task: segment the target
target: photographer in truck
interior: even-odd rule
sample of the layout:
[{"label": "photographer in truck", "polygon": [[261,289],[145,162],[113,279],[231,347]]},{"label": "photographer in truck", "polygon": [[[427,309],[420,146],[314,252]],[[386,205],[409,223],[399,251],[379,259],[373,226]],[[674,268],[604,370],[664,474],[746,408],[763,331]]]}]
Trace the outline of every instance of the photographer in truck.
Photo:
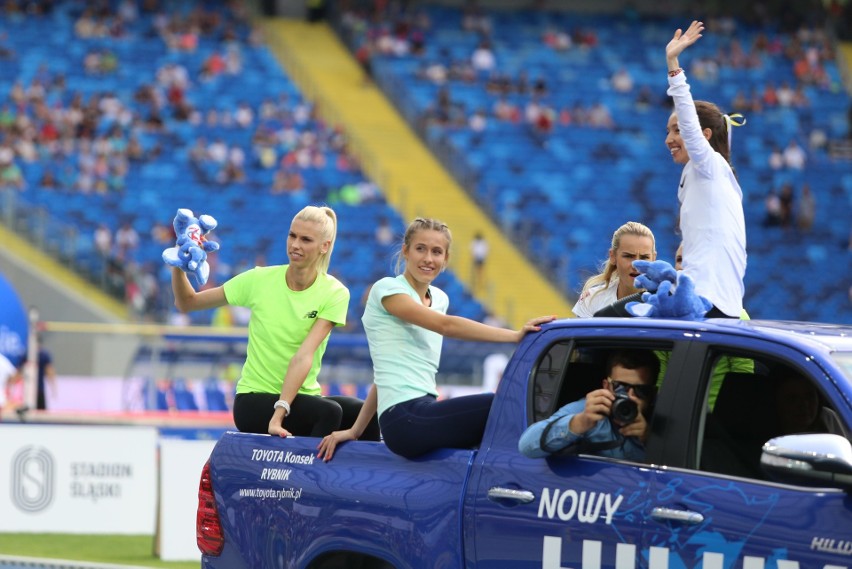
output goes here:
[{"label": "photographer in truck", "polygon": [[565,405],[548,418],[533,424],[526,429],[519,440],[519,452],[533,459],[555,453],[588,453],[643,462],[645,455],[644,443],[647,439],[649,425],[647,420],[650,416],[656,394],[655,384],[660,368],[659,360],[652,350],[624,349],[613,352],[608,358],[606,366],[607,376],[603,378],[601,388],[590,392],[584,398]]}]

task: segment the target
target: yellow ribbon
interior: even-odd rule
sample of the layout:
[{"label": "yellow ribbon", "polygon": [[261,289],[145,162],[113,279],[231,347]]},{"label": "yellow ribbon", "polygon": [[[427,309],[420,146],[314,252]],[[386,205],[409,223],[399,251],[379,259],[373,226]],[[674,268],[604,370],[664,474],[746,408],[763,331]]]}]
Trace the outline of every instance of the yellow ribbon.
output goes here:
[{"label": "yellow ribbon", "polygon": [[732,127],[740,127],[745,125],[747,121],[743,115],[739,113],[729,114],[724,114],[723,116],[725,120],[728,134],[729,151],[731,150],[732,144]]}]

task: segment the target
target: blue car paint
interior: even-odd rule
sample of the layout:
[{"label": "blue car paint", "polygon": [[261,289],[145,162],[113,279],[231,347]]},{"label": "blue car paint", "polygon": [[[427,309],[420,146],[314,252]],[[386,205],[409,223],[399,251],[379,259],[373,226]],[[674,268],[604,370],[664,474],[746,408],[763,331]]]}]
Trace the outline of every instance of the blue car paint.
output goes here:
[{"label": "blue car paint", "polygon": [[[682,467],[634,463],[588,456],[530,459],[517,453],[517,440],[529,421],[527,400],[531,374],[545,350],[555,342],[577,339],[656,341],[737,346],[794,362],[819,383],[846,425],[852,425],[852,381],[831,357],[836,350],[852,352],[852,327],[784,322],[722,320],[698,322],[606,318],[557,321],[526,337],[517,347],[499,387],[480,449],[476,450],[440,450],[413,461],[391,454],[380,442],[341,445],[330,463],[304,458],[315,454],[318,439],[227,433],[220,440],[210,458],[213,485],[226,539],[222,555],[202,557],[203,568],[306,567],[325,552],[354,551],[382,559],[399,568],[599,569],[613,567],[730,569],[743,566],[744,556],[751,558],[748,568],[852,567],[852,545],[843,545],[852,527],[852,500],[842,489],[812,488],[732,477]],[[704,520],[693,524],[657,520],[651,513],[657,507],[700,513]],[[527,503],[488,496],[493,488],[532,492],[533,500]],[[245,496],[249,489],[279,494],[264,498]]]},{"label": "blue car paint", "polygon": [[[220,516],[228,521],[224,556],[228,556],[231,544],[238,544],[246,559],[240,563],[227,562],[229,567],[280,567],[282,558],[286,567],[303,567],[311,559],[327,551],[345,550],[363,552],[401,565],[404,560],[436,556],[455,566],[461,566],[460,496],[470,472],[473,451],[441,450],[419,460],[407,460],[392,454],[380,443],[343,445],[329,464],[316,459],[312,464],[292,464],[270,460],[251,460],[252,451],[292,452],[294,456],[315,455],[318,439],[307,437],[289,438],[285,441],[275,437],[228,432],[214,449],[210,460]],[[265,468],[292,470],[287,481],[261,480]],[[272,492],[285,491],[286,497],[239,497],[248,490]],[[289,491],[295,488],[309,488],[298,496]]]}]

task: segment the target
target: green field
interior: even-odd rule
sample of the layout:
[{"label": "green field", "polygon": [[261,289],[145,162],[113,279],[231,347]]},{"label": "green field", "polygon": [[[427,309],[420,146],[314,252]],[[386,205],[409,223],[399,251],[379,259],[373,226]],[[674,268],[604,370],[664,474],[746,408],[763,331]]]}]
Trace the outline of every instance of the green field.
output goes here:
[{"label": "green field", "polygon": [[1,533],[0,534],[0,554],[6,555],[62,559],[155,568],[180,569],[200,569],[200,562],[163,562],[154,553],[154,536],[96,535]]}]

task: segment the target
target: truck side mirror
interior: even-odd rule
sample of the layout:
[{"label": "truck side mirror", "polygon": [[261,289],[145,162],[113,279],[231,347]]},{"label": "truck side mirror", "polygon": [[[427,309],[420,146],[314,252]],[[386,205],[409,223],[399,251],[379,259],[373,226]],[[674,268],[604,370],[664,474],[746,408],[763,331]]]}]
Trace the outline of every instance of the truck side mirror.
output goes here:
[{"label": "truck side mirror", "polygon": [[762,448],[761,467],[770,478],[779,482],[811,486],[835,486],[852,493],[852,444],[844,437],[834,434],[797,434],[774,438],[765,443]]}]

